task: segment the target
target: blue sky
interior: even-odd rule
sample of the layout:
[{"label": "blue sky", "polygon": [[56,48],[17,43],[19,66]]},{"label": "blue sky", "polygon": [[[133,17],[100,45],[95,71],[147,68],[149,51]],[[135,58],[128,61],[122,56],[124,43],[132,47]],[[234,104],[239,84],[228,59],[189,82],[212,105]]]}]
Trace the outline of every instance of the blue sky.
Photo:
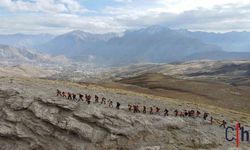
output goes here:
[{"label": "blue sky", "polygon": [[235,31],[250,31],[250,0],[0,0],[0,17],[1,21],[0,26],[0,34],[21,33],[30,33],[34,34],[39,33],[49,33],[58,34],[74,30],[82,30],[95,33],[116,32],[122,32],[129,29],[135,29],[155,25],[160,25],[175,29],[179,28],[192,30],[220,32]]}]

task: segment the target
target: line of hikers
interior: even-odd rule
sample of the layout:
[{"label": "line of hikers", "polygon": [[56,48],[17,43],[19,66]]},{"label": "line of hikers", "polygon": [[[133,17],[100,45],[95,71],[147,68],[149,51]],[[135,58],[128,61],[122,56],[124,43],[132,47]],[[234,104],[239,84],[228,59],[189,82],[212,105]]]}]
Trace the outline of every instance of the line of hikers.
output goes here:
[{"label": "line of hikers", "polygon": [[[57,90],[57,96],[61,96],[66,98],[70,100],[76,100],[77,102],[82,101],[84,101],[84,97],[85,97],[85,101],[88,103],[86,104],[90,104],[91,102],[91,97],[92,99],[91,95],[86,94],[84,95],[80,93],[77,94],[73,93],[61,91],[58,88]],[[107,104],[108,102],[109,106],[109,107],[113,108],[113,101],[111,99],[107,100],[105,99],[107,98],[103,97],[101,99],[101,103],[99,104]],[[94,103],[99,103],[99,98],[96,94],[94,97],[95,100]],[[121,105],[118,101],[116,104],[116,108],[119,109],[120,109],[120,105]],[[77,95],[78,95],[79,99],[77,99]]]},{"label": "line of hikers", "polygon": [[[66,98],[70,100],[76,100],[78,103],[80,100],[83,101],[85,96],[85,100],[89,105],[91,102],[91,95],[85,94],[85,95],[78,93],[78,94],[67,92],[62,91],[58,89],[57,90],[57,96],[61,96]],[[174,111],[174,116],[186,117],[190,117],[194,118],[197,117],[201,117],[201,112],[197,110],[198,111],[193,110],[189,110],[179,111],[176,109]],[[156,106],[152,107],[153,106],[148,107],[149,109],[149,111],[147,111],[147,107],[144,105],[142,108],[142,113],[145,114],[148,112],[150,113],[148,114],[160,114],[160,108]],[[94,97],[94,103],[99,103],[99,99],[100,101],[101,100],[100,104],[109,104],[107,105],[111,108],[113,108],[113,102],[111,99],[107,100],[105,99],[107,98],[103,97],[100,99],[99,98],[96,94]],[[139,104],[132,104],[134,105],[128,104],[128,109],[130,112],[137,113],[141,113]],[[207,120],[209,114],[206,112],[204,112],[202,118],[205,120]],[[220,127],[222,127],[226,128],[226,125],[227,123],[224,119],[220,125]],[[169,116],[169,112],[167,108],[165,108],[164,111],[164,116]],[[210,124],[213,124],[214,119],[211,115],[209,120]],[[122,105],[118,102],[116,102],[116,109],[120,109],[120,105]],[[77,100],[77,94],[79,98]]]}]

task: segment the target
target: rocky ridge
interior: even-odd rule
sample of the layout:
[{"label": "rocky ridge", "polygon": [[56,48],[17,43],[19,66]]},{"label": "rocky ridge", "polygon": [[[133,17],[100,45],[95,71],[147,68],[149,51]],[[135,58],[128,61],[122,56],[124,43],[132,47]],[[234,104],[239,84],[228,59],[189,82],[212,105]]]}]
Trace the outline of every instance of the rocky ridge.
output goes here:
[{"label": "rocky ridge", "polygon": [[[64,84],[66,88],[73,90],[77,89],[87,93],[91,90],[92,92],[96,92],[96,89],[82,88],[75,86],[72,89],[68,84],[64,83],[49,82],[44,80],[30,80],[13,79],[11,85],[8,79],[1,79],[0,100],[0,141],[1,149],[26,149],[58,149],[62,150],[70,149],[74,150],[82,149],[86,150],[105,149],[136,149],[140,150],[171,149],[222,149],[226,147],[227,143],[223,141],[224,130],[216,126],[210,125],[201,119],[182,118],[170,116],[166,117],[155,115],[134,114],[126,110],[126,102],[121,100],[132,98],[127,95],[121,95],[117,94],[120,98],[124,107],[120,110],[97,104],[92,104],[88,105],[82,102],[77,103],[60,97],[56,97],[50,88],[55,88]],[[99,91],[98,94],[106,94],[108,91]],[[134,100],[143,99],[134,96]],[[108,96],[115,94],[110,91]],[[43,83],[40,87],[36,85]],[[52,87],[46,88],[49,84]],[[34,84],[30,85],[31,81]]]}]

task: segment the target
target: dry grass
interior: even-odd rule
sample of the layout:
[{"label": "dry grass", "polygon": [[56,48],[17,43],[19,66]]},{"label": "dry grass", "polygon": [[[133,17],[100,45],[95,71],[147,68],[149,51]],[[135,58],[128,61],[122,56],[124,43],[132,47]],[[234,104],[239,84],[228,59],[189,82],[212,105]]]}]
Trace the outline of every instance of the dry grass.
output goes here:
[{"label": "dry grass", "polygon": [[[160,74],[155,74],[149,73],[151,74],[146,74],[130,78],[119,80],[118,82],[125,84],[129,84],[138,86],[143,88],[143,89],[132,87],[125,88],[125,89],[134,91],[139,92],[147,93],[160,96],[183,100],[198,104],[205,104],[217,106],[223,108],[234,110],[247,113],[250,113],[250,93],[246,89],[242,88],[238,88],[225,83],[212,81],[200,80],[190,80],[178,79]],[[124,85],[123,88],[124,90]]]}]

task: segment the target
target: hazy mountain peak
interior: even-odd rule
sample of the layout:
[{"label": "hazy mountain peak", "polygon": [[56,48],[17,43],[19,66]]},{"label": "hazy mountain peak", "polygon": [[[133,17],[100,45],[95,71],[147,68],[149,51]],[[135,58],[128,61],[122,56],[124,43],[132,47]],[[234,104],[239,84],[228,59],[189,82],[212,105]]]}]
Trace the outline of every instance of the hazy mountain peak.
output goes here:
[{"label": "hazy mountain peak", "polygon": [[146,28],[139,30],[142,32],[146,32],[151,34],[158,33],[165,31],[169,31],[168,30],[170,31],[170,29],[163,26],[157,25],[152,25],[154,26],[150,26]]},{"label": "hazy mountain peak", "polygon": [[147,29],[156,30],[160,30],[164,29],[164,30],[169,28],[159,25],[153,25],[146,28]]},{"label": "hazy mountain peak", "polygon": [[68,37],[68,36],[76,38],[81,39],[83,40],[92,35],[91,33],[86,32],[79,30],[76,30],[69,32],[62,35],[60,36],[64,37]]},{"label": "hazy mountain peak", "polygon": [[82,34],[91,34],[91,33],[80,30],[74,30],[65,34],[73,34],[77,35]]},{"label": "hazy mountain peak", "polygon": [[68,40],[70,39],[71,40],[75,40],[79,41],[77,40],[84,41],[106,41],[116,36],[119,36],[114,33],[98,34],[87,32],[79,30],[75,30],[64,34],[57,37],[55,38],[64,38]]}]

